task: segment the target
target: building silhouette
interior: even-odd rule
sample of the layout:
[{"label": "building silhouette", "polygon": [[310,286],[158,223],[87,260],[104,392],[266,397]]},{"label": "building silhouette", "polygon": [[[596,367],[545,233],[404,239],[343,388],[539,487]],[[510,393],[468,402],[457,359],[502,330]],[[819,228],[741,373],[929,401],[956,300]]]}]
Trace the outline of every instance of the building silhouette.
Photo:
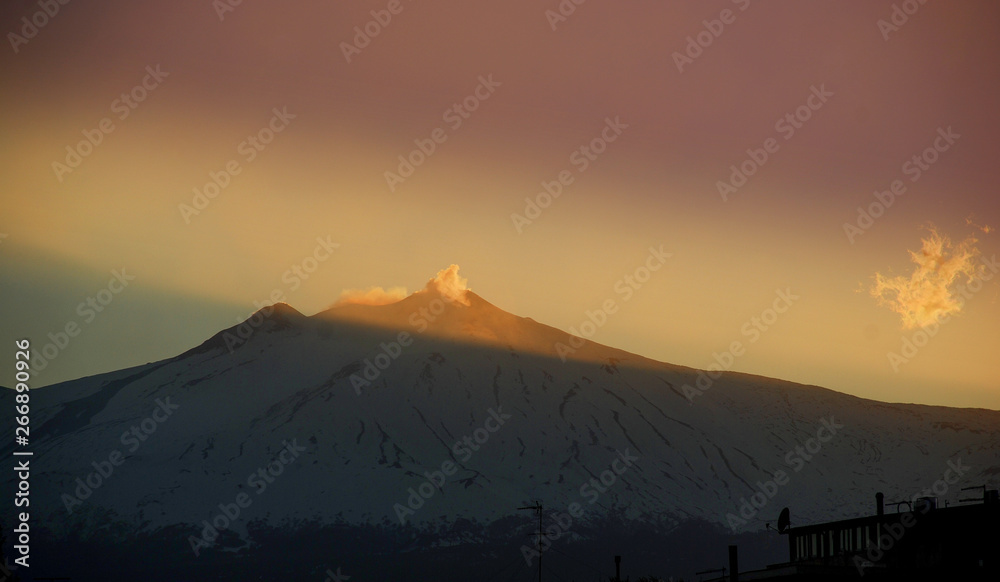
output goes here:
[{"label": "building silhouette", "polygon": [[730,551],[730,575],[712,579],[716,582],[741,580],[818,581],[863,580],[875,582],[927,580],[958,581],[1000,581],[1000,491],[983,489],[983,498],[972,503],[940,507],[936,497],[924,497],[888,505],[896,507],[887,512],[881,493],[876,494],[876,511],[874,515],[791,528],[787,523],[779,525],[780,534],[788,536],[789,562],[771,565],[764,569],[733,574],[737,569],[734,547]]}]

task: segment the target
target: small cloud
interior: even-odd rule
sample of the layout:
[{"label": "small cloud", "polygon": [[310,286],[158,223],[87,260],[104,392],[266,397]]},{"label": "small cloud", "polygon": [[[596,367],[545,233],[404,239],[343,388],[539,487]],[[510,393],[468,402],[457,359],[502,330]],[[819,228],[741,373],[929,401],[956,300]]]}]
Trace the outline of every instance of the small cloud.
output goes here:
[{"label": "small cloud", "polygon": [[971,226],[981,231],[985,234],[988,234],[997,229],[988,225],[980,225],[974,222],[972,214],[966,218],[966,224]]},{"label": "small cloud", "polygon": [[384,305],[394,303],[404,299],[407,295],[407,291],[405,287],[392,287],[387,290],[380,287],[371,287],[367,289],[348,289],[344,290],[335,302],[334,307],[351,304],[368,305]]},{"label": "small cloud", "polygon": [[909,329],[927,325],[942,317],[961,312],[963,305],[961,298],[953,294],[953,287],[981,275],[982,266],[978,263],[979,251],[976,247],[978,241],[973,235],[954,245],[947,236],[941,235],[931,226],[929,235],[922,239],[922,246],[919,252],[910,251],[911,261],[917,265],[909,276],[888,277],[879,273],[875,273],[875,283],[870,292],[879,302],[901,316],[903,327]]}]

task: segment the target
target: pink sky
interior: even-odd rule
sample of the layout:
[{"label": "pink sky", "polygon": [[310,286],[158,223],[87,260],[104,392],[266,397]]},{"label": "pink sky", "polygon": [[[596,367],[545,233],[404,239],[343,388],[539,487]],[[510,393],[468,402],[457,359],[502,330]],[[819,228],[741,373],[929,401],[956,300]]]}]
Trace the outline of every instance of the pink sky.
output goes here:
[{"label": "pink sky", "polygon": [[[31,337],[38,345],[73,321],[83,329],[38,378],[44,384],[174,356],[249,313],[275,289],[307,315],[329,307],[345,289],[420,287],[436,272],[456,262],[474,291],[503,309],[568,330],[609,297],[623,299],[615,284],[643,264],[650,248],[662,246],[673,255],[591,339],[660,360],[703,369],[773,302],[779,288],[802,296],[732,367],[878,399],[999,408],[994,359],[1000,345],[1000,278],[988,280],[914,357],[894,367],[890,360],[916,332],[868,293],[876,273],[909,276],[930,224],[957,243],[975,234],[982,258],[997,254],[998,206],[996,194],[1000,38],[995,33],[1000,7],[988,1],[928,2],[885,35],[878,21],[892,21],[893,1],[584,2],[553,29],[546,14],[560,2],[402,2],[243,3],[219,17],[211,2],[66,4],[25,42],[9,39],[0,56],[5,82],[0,88],[2,215],[0,219],[4,338]],[[91,321],[77,309],[123,267],[137,278]],[[898,179],[907,189],[868,229],[849,237],[844,228]],[[559,175],[568,177],[558,198],[520,230],[512,217]],[[724,202],[717,184],[770,142],[767,160]],[[198,214],[181,208],[232,162],[239,170]],[[106,117],[113,126],[71,172],[54,170],[90,131],[92,136]],[[319,236],[339,244],[307,279],[284,275],[314,253]],[[19,1],[5,4],[0,29],[19,34],[38,4]],[[401,184],[386,181],[420,142],[435,149]],[[379,34],[347,60],[343,49],[366,24]],[[712,40],[679,71],[677,58],[698,35]],[[145,82],[144,100],[125,110],[120,96]],[[259,150],[243,142],[267,128],[275,135]],[[372,12],[395,8],[387,25],[371,25]],[[912,164],[913,155],[933,156],[934,163]],[[578,151],[598,138],[599,154]],[[781,121],[798,110],[805,121]],[[147,66],[166,75],[148,79]],[[290,115],[273,122],[275,108]]]}]

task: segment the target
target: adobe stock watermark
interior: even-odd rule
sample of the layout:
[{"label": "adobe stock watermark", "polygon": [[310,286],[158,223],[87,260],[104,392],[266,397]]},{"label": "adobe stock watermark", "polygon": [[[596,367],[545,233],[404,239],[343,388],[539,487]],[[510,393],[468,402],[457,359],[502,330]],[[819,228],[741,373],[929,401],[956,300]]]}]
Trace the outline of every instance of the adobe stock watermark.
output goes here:
[{"label": "adobe stock watermark", "polygon": [[[774,137],[769,137],[757,148],[750,148],[746,150],[747,158],[741,162],[730,166],[730,175],[727,181],[717,181],[716,185],[719,194],[724,202],[728,201],[730,195],[735,193],[748,182],[750,177],[754,175],[769,161],[771,157],[780,150],[780,142]],[[774,125],[775,132],[781,135],[784,141],[790,140],[827,102],[835,94],[825,89],[825,83],[818,87],[814,85],[810,87],[810,93],[803,104],[778,119]]]},{"label": "adobe stock watermark", "polygon": [[[384,172],[384,177],[391,192],[395,192],[397,187],[413,176],[417,169],[424,165],[427,161],[449,137],[448,132],[444,127],[437,127],[431,131],[429,137],[414,139],[415,148],[405,155],[401,154],[397,157],[399,162],[394,172],[388,170]],[[491,98],[502,83],[495,81],[492,74],[478,76],[479,82],[470,94],[444,111],[441,117],[445,124],[452,132],[457,131],[483,103]]]},{"label": "adobe stock watermark", "polygon": [[[894,522],[883,525],[881,534],[876,541],[869,540],[864,558],[860,555],[854,555],[853,562],[860,576],[864,576],[868,568],[874,567],[876,563],[881,561],[906,534],[913,527],[919,522],[920,516],[926,515],[931,509],[931,505],[917,503],[920,498],[935,496],[940,497],[945,495],[949,491],[951,486],[958,484],[971,468],[962,464],[960,457],[955,461],[948,460],[947,468],[939,479],[930,487],[918,493],[914,494],[910,501],[911,509],[900,515],[898,523]],[[912,508],[913,504],[917,504],[918,508],[915,512]]]},{"label": "adobe stock watermark", "polygon": [[[446,484],[448,478],[456,474],[459,466],[451,460],[445,460],[441,464],[439,469],[432,472],[428,471],[424,473],[425,480],[415,488],[411,487],[407,490],[409,494],[405,505],[401,503],[395,503],[393,508],[401,524],[405,524],[407,518],[413,515]],[[488,415],[482,426],[474,430],[472,434],[464,437],[453,444],[451,451],[455,458],[462,462],[466,462],[488,442],[492,434],[498,432],[512,416],[502,412],[502,407],[498,406],[495,411],[492,407],[487,411]]]},{"label": "adobe stock watermark", "polygon": [[[735,23],[738,14],[731,9],[727,8],[721,11],[718,18],[710,20],[702,20],[703,30],[687,38],[687,43],[684,48],[684,52],[675,51],[671,56],[680,73],[684,73],[684,67],[691,65],[698,58],[722,35],[726,27]],[[730,0],[738,7],[740,12],[744,11],[751,5],[751,0]]]},{"label": "adobe stock watermark", "polygon": [[[585,514],[585,507],[579,502],[572,502],[563,513],[557,512],[552,519],[552,523],[539,533],[541,538],[533,547],[526,544],[521,545],[521,552],[527,566],[531,566],[533,560],[549,549],[553,542],[570,533],[574,520],[580,520]],[[580,497],[587,501],[588,506],[595,504],[599,498],[618,482],[624,474],[641,459],[637,456],[633,456],[628,448],[624,452],[616,451],[618,455],[610,464],[608,468],[604,470],[596,477],[590,479],[582,484],[579,488]]]},{"label": "adobe stock watermark", "polygon": [[361,54],[382,31],[393,21],[393,17],[401,13],[405,8],[400,0],[389,0],[384,8],[370,11],[371,19],[363,25],[354,27],[354,36],[351,43],[345,41],[340,43],[340,49],[347,63],[351,63],[353,58]]},{"label": "adobe stock watermark", "polygon": [[[239,492],[232,503],[223,502],[218,505],[219,513],[210,520],[202,520],[203,527],[199,536],[190,535],[188,541],[195,556],[199,557],[202,550],[213,546],[221,531],[228,529],[239,519],[244,510],[252,505],[254,499],[244,492]],[[247,485],[253,489],[257,496],[262,495],[275,480],[284,473],[286,467],[298,459],[301,453],[307,451],[306,447],[297,445],[297,438],[290,441],[283,441],[284,448],[265,467],[261,467],[249,474],[246,480]]]},{"label": "adobe stock watermark", "polygon": [[242,5],[243,0],[212,0],[212,6],[220,22],[223,22],[228,13],[235,12],[236,8]]},{"label": "adobe stock watermark", "polygon": [[[67,153],[63,161],[53,161],[51,167],[58,181],[62,183],[66,175],[75,171],[116,128],[115,122],[112,117],[105,117],[98,121],[96,127],[92,129],[85,129],[80,132],[85,137],[74,145],[67,145],[65,149]],[[148,98],[150,94],[160,86],[170,73],[161,70],[160,65],[150,66],[145,67],[146,74],[138,84],[111,101],[110,106],[111,113],[116,114],[118,121],[123,121],[129,117],[136,108]]]},{"label": "adobe stock watermark", "polygon": [[[693,404],[694,398],[703,395],[725,371],[730,369],[738,358],[745,354],[746,348],[741,341],[737,340],[732,342],[727,350],[720,354],[713,351],[712,357],[714,361],[708,364],[705,370],[699,371],[694,386],[685,383],[681,389],[685,397],[689,400],[689,404]],[[801,297],[793,294],[788,286],[784,290],[776,289],[776,297],[771,306],[763,310],[759,316],[751,317],[741,328],[741,334],[749,339],[750,344],[756,343],[764,333],[777,323],[780,315],[785,313]]]},{"label": "adobe stock watermark", "polygon": [[108,308],[118,294],[125,290],[137,276],[127,273],[126,268],[112,270],[110,278],[106,286],[86,298],[77,305],[76,313],[80,316],[81,320],[71,319],[59,330],[54,333],[50,332],[46,335],[50,341],[37,350],[33,350],[33,355],[31,361],[32,370],[37,374],[46,368],[48,364],[69,347],[72,339],[78,337],[84,329]]},{"label": "adobe stock watermark", "polygon": [[[584,346],[587,340],[595,335],[599,329],[606,324],[610,316],[616,314],[620,306],[617,300],[612,297],[604,300],[596,310],[585,310],[586,319],[577,326],[570,326],[568,343],[556,342],[553,346],[561,361],[565,363],[568,357]],[[665,252],[662,244],[657,248],[652,246],[648,248],[648,254],[643,263],[632,271],[616,281],[612,288],[620,298],[622,303],[628,302],[642,286],[648,283],[654,273],[660,270],[673,253]]]},{"label": "adobe stock watermark", "polygon": [[19,53],[22,46],[26,45],[31,40],[53,19],[60,13],[62,7],[68,4],[71,0],[38,0],[37,5],[40,8],[29,16],[22,17],[20,22],[21,26],[18,32],[9,32],[7,37],[15,54]]},{"label": "adobe stock watermark", "polygon": [[345,582],[351,578],[351,576],[343,574],[340,567],[338,567],[335,573],[331,569],[327,569],[324,574],[325,576],[323,582]]},{"label": "adobe stock watermark", "polygon": [[371,358],[366,358],[363,362],[362,371],[351,374],[350,380],[356,394],[360,396],[363,389],[368,387],[381,376],[382,372],[389,368],[393,362],[402,355],[404,348],[409,347],[413,342],[413,337],[409,332],[403,331],[398,333],[396,339],[387,343],[382,341],[379,345],[379,352]]},{"label": "adobe stock watermark", "polygon": [[888,20],[880,19],[876,23],[879,30],[883,37],[884,41],[888,42],[890,33],[897,32],[909,21],[910,17],[915,15],[923,5],[927,3],[927,0],[904,0],[900,3],[894,3]]},{"label": "adobe stock watermark", "polygon": [[547,9],[544,13],[545,18],[550,26],[552,31],[556,31],[558,26],[568,21],[569,17],[576,13],[577,7],[583,5],[588,0],[560,0],[555,10],[551,9]]},{"label": "adobe stock watermark", "polygon": [[291,292],[298,290],[304,280],[308,280],[318,269],[320,264],[328,260],[334,251],[340,247],[339,243],[332,242],[331,235],[324,237],[316,237],[316,245],[311,253],[291,266],[282,274],[281,281],[286,284],[286,288],[274,287],[266,300],[261,301],[253,300],[255,310],[246,316],[237,318],[237,325],[235,329],[235,334],[226,331],[223,336],[227,349],[231,353],[250,339],[254,333],[274,311],[273,304],[286,302],[286,291]]},{"label": "adobe stock watermark", "polygon": [[[181,202],[178,207],[181,216],[186,224],[190,225],[192,216],[197,216],[224,190],[230,185],[234,178],[244,170],[239,158],[233,158],[224,164],[223,169],[209,171],[209,180],[201,188],[193,187],[194,195],[190,205]],[[237,154],[242,157],[243,163],[249,164],[255,160],[273,141],[277,135],[286,130],[292,120],[296,119],[297,115],[289,113],[286,105],[280,109],[276,107],[272,109],[272,117],[265,125],[256,132],[248,136],[236,146]]]},{"label": "adobe stock watermark", "polygon": [[[920,349],[928,345],[931,338],[935,337],[943,324],[951,320],[951,314],[943,315],[935,314],[935,321],[921,327],[910,335],[901,337],[901,347],[899,352],[891,351],[887,353],[887,359],[894,372],[898,373],[900,366],[913,360],[917,355]],[[967,284],[958,284],[954,293],[961,298],[959,309],[977,293],[983,289],[983,283],[991,280],[1000,271],[1000,267],[995,254],[990,258],[981,257],[984,266],[979,275],[970,279]]]},{"label": "adobe stock watermark", "polygon": [[[780,469],[774,472],[772,479],[764,482],[757,481],[757,490],[749,498],[741,497],[738,511],[739,515],[732,513],[727,513],[726,517],[728,524],[734,533],[742,526],[747,525],[777,494],[781,486],[787,485],[790,481],[789,474],[784,470]],[[844,425],[836,422],[834,416],[819,419],[820,425],[816,432],[816,436],[808,439],[787,452],[784,456],[784,461],[793,473],[799,473],[822,449],[823,445],[833,439]]]},{"label": "adobe stock watermark", "polygon": [[[525,197],[525,208],[523,214],[514,213],[510,215],[514,228],[519,234],[541,216],[542,212],[551,206],[554,201],[561,196],[565,188],[571,185],[577,177],[570,168],[562,169],[552,181],[542,180],[540,184],[543,190],[532,197]],[[616,116],[613,120],[609,117],[605,118],[605,125],[598,135],[569,154],[569,162],[578,175],[586,171],[603,154],[607,151],[608,145],[616,141],[629,126],[620,121],[620,117]]]},{"label": "adobe stock watermark", "polygon": [[[895,202],[897,198],[907,193],[907,187],[901,178],[897,178],[891,182],[887,190],[873,192],[875,200],[866,207],[858,206],[857,211],[857,218],[853,223],[847,222],[843,223],[842,227],[849,241],[853,245],[857,237],[870,229],[874,224],[876,219],[880,218]],[[940,160],[942,155],[950,150],[961,136],[953,131],[950,125],[946,129],[940,126],[937,130],[937,135],[929,146],[903,163],[900,171],[912,184],[920,180],[924,173]]]},{"label": "adobe stock watermark", "polygon": [[[113,449],[106,459],[91,462],[94,471],[82,478],[78,477],[75,481],[76,487],[72,493],[62,493],[61,498],[68,513],[72,514],[75,507],[80,505],[105,483],[109,480],[114,473],[116,467],[121,467],[128,458],[118,449]],[[142,445],[148,439],[158,430],[159,425],[167,421],[180,406],[171,402],[170,396],[163,399],[157,398],[155,402],[157,406],[151,414],[121,434],[120,441],[124,447],[128,447],[128,453],[135,453]]]}]

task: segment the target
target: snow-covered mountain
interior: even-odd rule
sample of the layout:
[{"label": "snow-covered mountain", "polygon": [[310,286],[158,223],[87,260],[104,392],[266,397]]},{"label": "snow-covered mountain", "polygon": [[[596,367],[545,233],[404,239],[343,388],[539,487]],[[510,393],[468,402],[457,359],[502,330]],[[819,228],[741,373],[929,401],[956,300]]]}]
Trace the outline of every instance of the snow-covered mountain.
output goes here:
[{"label": "snow-covered mountain", "polygon": [[[518,509],[539,500],[545,507],[545,524],[560,528],[566,544],[581,540],[603,520],[652,525],[658,532],[706,521],[720,535],[761,530],[789,505],[794,525],[871,513],[876,490],[890,501],[909,499],[949,479],[941,500],[957,500],[959,487],[996,483],[1000,470],[1000,412],[882,403],[811,386],[726,371],[717,380],[698,370],[662,363],[578,338],[535,321],[505,312],[470,291],[431,286],[386,305],[345,304],[308,317],[283,303],[270,307],[175,358],[43,388],[32,393],[32,518],[44,535],[36,543],[115,543],[123,537],[166,546],[191,568],[237,557],[250,560],[273,532],[301,532],[309,528],[378,528],[382,534],[402,536],[396,549],[371,549],[371,553],[413,552],[507,538],[513,549],[530,542],[531,513]],[[324,568],[342,564],[347,575],[358,551],[326,547],[319,554],[300,557],[319,581]],[[4,478],[7,492],[17,486],[9,469]],[[3,443],[13,442],[13,427],[6,427]],[[14,523],[11,509],[5,505],[4,524]],[[4,406],[12,405],[12,391],[3,390]],[[520,560],[518,553],[492,557]]]}]

